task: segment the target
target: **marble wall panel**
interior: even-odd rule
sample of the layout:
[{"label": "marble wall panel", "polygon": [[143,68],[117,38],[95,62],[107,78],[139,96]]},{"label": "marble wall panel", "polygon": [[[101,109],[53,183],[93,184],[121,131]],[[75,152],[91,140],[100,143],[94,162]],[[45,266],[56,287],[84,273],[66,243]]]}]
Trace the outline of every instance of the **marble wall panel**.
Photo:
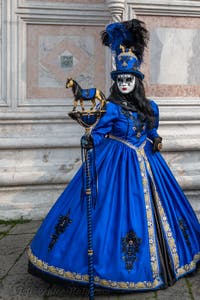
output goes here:
[{"label": "marble wall panel", "polygon": [[2,65],[2,0],[0,0],[0,95],[2,95],[2,79],[1,77],[2,73],[1,75]]},{"label": "marble wall panel", "polygon": [[55,202],[64,189],[64,185],[54,185],[37,185],[14,187],[0,187],[0,196],[2,200],[0,210],[0,219],[17,219],[21,217],[29,219],[35,219],[37,220],[42,218],[46,215],[50,208]]},{"label": "marble wall panel", "polygon": [[105,78],[101,75],[105,73],[105,47],[102,46],[99,37],[99,32],[103,29],[98,26],[76,26],[28,25],[27,31],[28,33],[27,54],[27,80],[28,84],[27,91],[27,98],[62,98],[71,97],[71,91],[65,89],[66,77],[72,77],[78,81],[83,88],[97,87],[105,91]]},{"label": "marble wall panel", "polygon": [[44,137],[53,139],[57,137],[61,138],[66,139],[70,138],[73,127],[73,131],[74,137],[80,136],[83,132],[83,129],[75,123],[66,121],[64,122],[52,122],[51,124],[49,120],[48,123],[44,124],[41,122],[34,123],[34,122],[30,123],[26,122],[22,123],[23,122],[17,124],[13,122],[1,123],[0,130],[0,138],[19,138],[19,140],[22,135],[25,139],[28,138],[32,139],[37,138],[44,138]]},{"label": "marble wall panel", "polygon": [[31,185],[58,184],[62,183],[66,185],[71,179],[79,168],[81,164],[80,149],[60,149],[50,148],[42,149],[38,148],[39,149],[26,149],[15,151],[17,150],[1,150],[0,155],[5,155],[11,159],[7,163],[6,158],[0,160],[0,170],[1,174],[0,183],[0,187],[23,186]]},{"label": "marble wall panel", "polygon": [[200,93],[200,75],[199,71],[200,61],[198,53],[200,52],[200,20],[197,18],[188,17],[187,19],[183,17],[153,16],[138,16],[138,18],[144,21],[150,33],[150,39],[149,46],[145,54],[142,70],[145,75],[145,84],[147,95],[151,97],[199,97]]},{"label": "marble wall panel", "polygon": [[2,75],[3,71],[2,73],[3,63],[3,35],[3,11],[2,0],[0,0],[0,100],[3,96],[3,93],[2,88],[3,90],[2,81]]},{"label": "marble wall panel", "polygon": [[186,85],[184,84],[199,85],[200,83],[200,74],[199,70],[200,66],[200,62],[198,53],[200,52],[200,30],[192,29],[164,28],[155,28],[151,33],[151,41],[150,46],[151,50],[150,57],[150,64],[151,68],[150,77],[150,84],[155,84]]},{"label": "marble wall panel", "polygon": [[[103,3],[106,1],[102,0],[72,0],[74,1],[70,0],[40,0],[40,2],[57,3]],[[34,1],[35,0],[26,0],[27,4],[29,2],[33,3]],[[37,0],[34,2],[38,2],[38,0]]]}]

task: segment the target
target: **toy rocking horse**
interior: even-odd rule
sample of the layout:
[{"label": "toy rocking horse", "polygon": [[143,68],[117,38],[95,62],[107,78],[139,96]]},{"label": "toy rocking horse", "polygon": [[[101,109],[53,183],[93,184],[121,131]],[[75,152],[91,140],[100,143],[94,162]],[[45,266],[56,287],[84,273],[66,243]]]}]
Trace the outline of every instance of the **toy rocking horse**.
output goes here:
[{"label": "toy rocking horse", "polygon": [[98,99],[100,103],[100,108],[102,109],[104,106],[106,102],[105,96],[101,90],[95,88],[87,89],[82,89],[80,85],[74,80],[72,78],[68,78],[66,82],[66,88],[72,88],[72,91],[74,95],[74,104],[72,112],[73,110],[75,113],[78,103],[79,100],[83,112],[84,110],[84,101],[90,101],[92,102],[92,106],[90,110],[91,110],[95,109],[96,105],[96,103],[95,99]]}]

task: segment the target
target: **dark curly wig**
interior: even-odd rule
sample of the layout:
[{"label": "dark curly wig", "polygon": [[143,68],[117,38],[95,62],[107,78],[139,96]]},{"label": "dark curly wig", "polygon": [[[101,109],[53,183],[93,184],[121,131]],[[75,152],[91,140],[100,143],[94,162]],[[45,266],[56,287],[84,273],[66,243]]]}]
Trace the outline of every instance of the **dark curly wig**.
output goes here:
[{"label": "dark curly wig", "polygon": [[128,94],[124,94],[119,91],[118,87],[116,82],[115,81],[110,90],[111,93],[107,100],[116,103],[120,105],[123,105],[123,101],[127,103],[127,109],[131,111],[137,111],[139,115],[141,122],[146,122],[149,129],[151,129],[154,127],[155,119],[152,108],[151,109],[150,101],[146,98],[145,93],[144,87],[141,79],[135,77],[135,86],[133,91]]}]

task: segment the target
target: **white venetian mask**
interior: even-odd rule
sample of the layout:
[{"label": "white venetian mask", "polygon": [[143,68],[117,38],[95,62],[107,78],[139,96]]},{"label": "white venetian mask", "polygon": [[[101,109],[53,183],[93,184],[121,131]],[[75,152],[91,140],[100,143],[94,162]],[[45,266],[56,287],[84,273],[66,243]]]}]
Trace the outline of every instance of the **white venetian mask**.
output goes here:
[{"label": "white venetian mask", "polygon": [[135,76],[131,74],[121,74],[117,76],[117,85],[120,92],[124,94],[127,94],[133,91],[135,86]]}]

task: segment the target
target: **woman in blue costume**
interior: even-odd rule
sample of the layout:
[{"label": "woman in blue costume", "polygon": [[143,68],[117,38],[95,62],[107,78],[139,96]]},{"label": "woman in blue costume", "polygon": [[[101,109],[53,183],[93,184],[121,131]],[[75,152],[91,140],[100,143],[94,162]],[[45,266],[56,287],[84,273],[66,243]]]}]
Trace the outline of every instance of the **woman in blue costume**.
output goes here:
[{"label": "woman in blue costume", "polygon": [[[191,206],[159,151],[162,144],[162,139],[157,132],[159,120],[159,112],[156,103],[146,98],[142,81],[144,76],[139,69],[148,37],[148,33],[143,22],[134,19],[126,22],[110,24],[102,34],[103,44],[116,51],[116,70],[111,73],[114,82],[106,107],[106,112],[92,132],[92,139],[85,141],[85,147],[95,151],[98,188],[98,195],[93,214],[94,280],[96,286],[124,292],[151,290],[163,288],[173,284],[179,278],[195,270],[200,259],[200,225]],[[83,165],[49,212],[35,236],[28,250],[29,258],[29,272],[45,279],[60,282],[64,284],[88,284],[87,233],[87,219],[86,206],[81,201],[82,179]]]}]

